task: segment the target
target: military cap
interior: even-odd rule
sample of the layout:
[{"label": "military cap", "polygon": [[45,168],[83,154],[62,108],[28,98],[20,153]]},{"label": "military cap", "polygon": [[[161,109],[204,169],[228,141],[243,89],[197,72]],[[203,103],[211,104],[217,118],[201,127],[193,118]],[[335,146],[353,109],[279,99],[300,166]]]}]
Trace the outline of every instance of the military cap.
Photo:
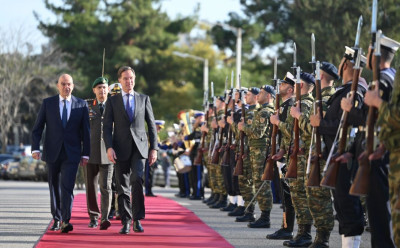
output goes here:
[{"label": "military cap", "polygon": [[338,71],[336,67],[332,64],[327,62],[322,62],[320,68],[321,70],[325,72],[331,76],[336,80],[340,79],[340,76],[338,75]]},{"label": "military cap", "polygon": [[301,72],[300,75],[300,79],[306,83],[309,84],[315,85],[315,79],[313,75],[309,73],[305,72]]},{"label": "military cap", "polygon": [[265,85],[261,87],[261,90],[263,90],[267,92],[268,93],[269,93],[275,98],[276,95],[275,90],[272,86],[268,85]]},{"label": "military cap", "polygon": [[216,96],[217,99],[223,102],[225,101],[225,97],[223,96]]},{"label": "military cap", "polygon": [[246,93],[248,92],[248,88],[244,87],[241,87],[240,92],[244,91],[242,92]]},{"label": "military cap", "polygon": [[387,50],[392,53],[395,53],[398,49],[400,47],[400,43],[399,42],[392,39],[383,35],[382,36],[380,41],[381,43],[381,48]]},{"label": "military cap", "polygon": [[111,95],[118,94],[116,93],[121,93],[121,91],[122,85],[119,83],[116,83],[109,85],[109,90]]},{"label": "military cap", "polygon": [[108,79],[104,77],[99,77],[93,82],[92,87],[93,88],[95,88],[97,85],[102,84],[107,84],[108,86]]},{"label": "military cap", "polygon": [[160,127],[160,128],[164,128],[165,122],[164,120],[155,120],[155,125],[161,126]]},{"label": "military cap", "polygon": [[247,90],[250,91],[252,94],[257,95],[258,95],[260,91],[260,89],[256,87],[251,87]]},{"label": "military cap", "polygon": [[289,84],[293,86],[295,85],[296,80],[293,75],[289,72],[287,72],[286,75],[282,81],[281,79],[281,83],[285,83]]},{"label": "military cap", "polygon": [[[354,64],[355,63],[354,56],[355,51],[354,49],[347,46],[345,46],[345,52],[344,57],[350,61],[350,62]],[[366,63],[367,60],[365,56],[361,55],[360,66],[363,67],[367,64]]]},{"label": "military cap", "polygon": [[206,115],[203,113],[205,112],[198,111],[196,113],[195,111],[194,118],[195,118]]}]

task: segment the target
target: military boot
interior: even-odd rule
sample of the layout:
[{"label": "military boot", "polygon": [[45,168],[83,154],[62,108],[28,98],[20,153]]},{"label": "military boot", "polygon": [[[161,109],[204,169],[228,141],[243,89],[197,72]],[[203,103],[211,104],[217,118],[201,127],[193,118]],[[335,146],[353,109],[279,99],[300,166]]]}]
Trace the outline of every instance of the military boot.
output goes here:
[{"label": "military boot", "polygon": [[251,222],[255,221],[255,217],[256,217],[254,213],[254,205],[250,206],[249,206],[247,210],[244,214],[243,216],[237,217],[235,221],[238,222]]},{"label": "military boot", "polygon": [[213,198],[215,194],[212,192],[211,191],[211,195],[207,198],[206,197],[203,201],[203,203],[207,204],[212,198],[213,200]]},{"label": "military boot", "polygon": [[255,221],[250,223],[249,222],[247,226],[250,228],[270,228],[270,210],[266,211],[262,211],[261,213],[261,216]]},{"label": "military boot", "polygon": [[237,204],[229,203],[229,205],[225,207],[221,208],[220,207],[220,211],[230,212],[237,208]]},{"label": "military boot", "polygon": [[243,206],[237,206],[234,210],[228,213],[228,216],[240,216],[244,215],[244,213],[245,207]]},{"label": "military boot", "polygon": [[213,209],[217,209],[226,207],[227,205],[227,195],[220,194],[220,197],[218,201],[214,204],[210,206],[209,207]]},{"label": "military boot", "polygon": [[283,244],[284,246],[293,247],[307,247],[312,244],[311,229],[311,225],[305,224],[298,224],[299,227],[297,235],[291,240],[287,241],[284,241]]},{"label": "military boot", "polygon": [[215,194],[214,195],[214,196],[211,200],[206,203],[209,207],[210,206],[214,204],[219,200],[220,195],[221,194],[217,193]]},{"label": "military boot", "polygon": [[317,230],[316,236],[314,241],[309,248],[328,248],[329,246],[329,242],[330,232],[328,231],[321,231]]},{"label": "military boot", "polygon": [[293,231],[295,216],[295,212],[293,211],[287,211],[286,214],[286,228],[284,223],[282,223],[282,227],[274,233],[273,234],[269,234],[265,237],[268,239],[281,240],[288,240],[293,239]]}]

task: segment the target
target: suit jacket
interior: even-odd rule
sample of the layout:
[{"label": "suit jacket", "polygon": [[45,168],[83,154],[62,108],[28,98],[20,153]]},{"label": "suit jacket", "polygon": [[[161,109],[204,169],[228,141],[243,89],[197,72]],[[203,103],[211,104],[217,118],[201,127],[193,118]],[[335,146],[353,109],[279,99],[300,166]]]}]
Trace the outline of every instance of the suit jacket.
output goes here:
[{"label": "suit jacket", "polygon": [[44,128],[46,127],[45,138],[44,142],[42,160],[53,164],[57,159],[63,145],[64,145],[66,153],[70,162],[79,163],[81,156],[90,156],[90,128],[88,114],[88,109],[86,101],[72,96],[71,99],[71,112],[65,129],[63,128],[59,107],[59,95],[58,95],[44,99],[43,101],[34,126],[32,132],[32,151],[36,150],[40,150],[40,142]]},{"label": "suit jacket", "polygon": [[[149,96],[135,92],[134,91],[135,101],[135,107],[133,120],[131,123],[125,109],[122,94],[117,94],[109,98],[106,104],[104,128],[104,138],[106,146],[106,149],[113,148],[116,153],[117,159],[121,161],[128,161],[133,149],[132,144],[132,138],[134,143],[139,151],[142,158],[148,158],[149,149],[158,150],[157,143],[157,135],[152,108]],[[147,124],[149,138],[147,138],[145,126],[145,121]]]},{"label": "suit jacket", "polygon": [[[90,157],[88,163],[95,164],[111,164],[111,161],[108,159],[103,136],[104,122],[104,116],[105,112],[103,110],[103,115],[101,114],[98,102],[97,100],[87,100],[89,108],[90,131],[91,143]],[[103,109],[105,110],[106,105]]]}]

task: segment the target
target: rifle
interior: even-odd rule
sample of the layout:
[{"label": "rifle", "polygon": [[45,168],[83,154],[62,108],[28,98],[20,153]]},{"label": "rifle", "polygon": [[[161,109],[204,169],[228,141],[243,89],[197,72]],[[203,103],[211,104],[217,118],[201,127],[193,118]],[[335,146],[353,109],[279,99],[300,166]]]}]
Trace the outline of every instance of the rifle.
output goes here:
[{"label": "rifle", "polygon": [[[212,141],[210,141],[210,145],[209,149],[208,158],[209,163],[211,163],[212,156],[213,150],[214,152],[213,148],[216,142],[217,142],[216,138],[217,134],[217,129],[214,129],[213,132]],[[211,82],[211,95],[213,103],[213,109],[215,120],[216,118],[216,102],[214,94],[214,84],[215,83]]]},{"label": "rifle", "polygon": [[[298,119],[294,119],[294,147],[292,152],[290,156],[290,160],[288,170],[286,173],[285,178],[288,179],[296,179],[297,177],[297,157],[299,152],[300,138],[300,134],[299,123]],[[301,102],[300,81],[300,67],[297,67],[296,80],[296,103],[301,109]]]},{"label": "rifle", "polygon": [[[277,125],[273,125],[272,133],[271,138],[270,152],[265,164],[264,172],[261,179],[263,181],[267,180],[268,181],[272,181],[273,179],[273,170],[275,162],[272,158],[276,153],[277,147],[277,141],[278,127]],[[277,57],[275,57],[274,62],[274,77],[273,82],[274,80],[276,88],[275,109],[275,113],[279,115],[279,99],[280,95],[279,88],[279,79],[277,79]]]},{"label": "rifle", "polygon": [[[218,143],[215,144],[214,151],[212,157],[211,163],[217,165],[219,162],[221,150],[223,141],[224,129],[225,128],[219,127],[219,138]],[[224,116],[225,115],[226,117],[227,111],[227,104],[225,104]],[[225,86],[225,92],[226,92],[228,77],[226,77]],[[217,113],[215,114],[216,118],[217,118]],[[217,121],[218,123],[218,119],[216,119]],[[226,99],[225,100],[226,102]]]},{"label": "rifle", "polygon": [[[243,175],[243,166],[244,146],[244,137],[245,135],[243,131],[240,131],[239,138],[240,136],[240,150],[239,154],[233,174],[234,176]],[[245,106],[244,95],[244,91],[242,90],[241,92],[240,99],[242,103],[241,110],[241,120],[244,120],[245,122]],[[240,80],[241,82],[241,78],[239,74],[239,86],[241,85]]]},{"label": "rifle", "polygon": [[[340,123],[334,143],[332,145],[330,153],[324,169],[326,172],[320,184],[321,186],[332,189],[335,189],[337,178],[340,166],[340,162],[334,160],[345,152],[346,145],[347,141],[347,135],[348,129],[350,125],[347,121],[348,116],[348,112],[343,111],[342,117]],[[351,86],[351,90],[348,95],[348,98],[352,93],[353,99],[352,103],[354,106],[354,98],[357,90],[358,82],[360,74],[360,62],[362,54],[362,50],[359,46],[359,41],[361,33],[362,20],[362,16],[360,16],[358,24],[356,39],[355,44],[355,50],[354,55],[355,63],[352,82]],[[332,156],[338,133],[340,133],[340,140],[338,150],[336,154]]]},{"label": "rifle", "polygon": [[[359,167],[356,174],[349,192],[351,195],[360,196],[364,196],[368,194],[369,189],[371,168],[370,162],[368,158],[371,153],[372,155],[374,148],[374,128],[376,120],[378,116],[378,112],[377,108],[370,106],[368,110],[367,120],[366,124],[367,128],[366,135],[366,155],[359,160]],[[370,85],[370,89],[373,90],[377,87],[379,88],[380,74],[380,64],[381,58],[380,47],[381,29],[376,34],[375,48],[372,43],[372,49],[374,49],[375,63],[374,65],[370,65],[373,67],[373,80]]]},{"label": "rifle", "polygon": [[[231,127],[229,124],[228,133],[228,139],[227,143],[225,147],[225,151],[222,160],[222,165],[225,166],[230,166],[231,163],[230,158],[230,152],[231,148],[230,147],[232,143],[233,135],[233,133],[231,129]],[[231,86],[232,94],[229,101],[226,102],[226,106],[228,106],[230,100],[231,102],[232,100],[232,104],[231,113],[235,112],[234,111],[235,103],[234,99],[235,97],[236,90],[237,89],[233,88],[234,74],[232,70],[231,79]],[[225,118],[225,122],[228,126],[227,121],[227,113],[226,111]]]},{"label": "rifle", "polygon": [[[321,177],[320,162],[320,158],[322,158],[321,135],[318,128],[313,128],[313,132],[315,140],[315,154],[309,153],[309,159],[312,155],[311,161],[311,167],[310,171],[307,171],[309,174],[307,185],[309,187],[320,187]],[[320,61],[316,61],[316,99],[314,109],[314,111],[318,110],[321,117],[323,116],[322,96],[321,91],[320,65]]]},{"label": "rifle", "polygon": [[[203,157],[203,155],[205,150],[205,146],[206,132],[202,132],[201,143],[200,149],[198,149],[197,154],[197,155],[194,161],[194,165],[201,165]],[[208,94],[207,89],[204,93],[204,101],[203,99],[204,108],[206,115],[206,121],[205,125],[208,126],[209,109],[208,108]]]}]

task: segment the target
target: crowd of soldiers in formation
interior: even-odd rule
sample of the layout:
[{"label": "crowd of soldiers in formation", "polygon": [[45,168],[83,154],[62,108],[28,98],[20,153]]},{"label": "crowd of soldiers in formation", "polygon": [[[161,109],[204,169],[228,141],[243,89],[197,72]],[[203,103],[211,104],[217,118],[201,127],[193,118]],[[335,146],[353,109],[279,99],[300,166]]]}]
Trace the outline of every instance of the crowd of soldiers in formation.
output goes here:
[{"label": "crowd of soldiers in formation", "polygon": [[[228,212],[228,216],[234,216],[236,222],[248,222],[248,228],[269,228],[273,198],[282,202],[283,213],[281,229],[265,238],[285,240],[282,245],[290,247],[329,247],[329,240],[336,218],[339,223],[339,233],[342,239],[342,247],[359,247],[367,219],[373,247],[400,247],[400,233],[398,205],[400,154],[398,150],[400,146],[400,73],[390,66],[400,43],[383,35],[378,30],[365,58],[358,46],[347,47],[338,69],[332,63],[313,61],[312,74],[295,67],[293,73],[287,72],[283,80],[275,79],[276,88],[269,85],[248,88],[238,87],[225,91],[225,96],[215,96],[210,104],[206,100],[205,113],[196,115],[193,133],[184,139],[197,141],[191,149],[190,156],[194,170],[179,175],[180,190],[179,197],[189,196],[186,177],[190,178],[192,191],[191,199],[201,199],[204,193],[201,181],[202,166],[206,167],[211,196],[203,200],[210,208]],[[368,85],[362,74],[364,68],[373,71],[373,81]],[[257,218],[254,212],[256,201],[262,214]],[[292,235],[296,218],[298,227],[297,235]],[[315,239],[311,235],[312,224],[316,229]],[[340,86],[334,88],[335,80]]]}]

